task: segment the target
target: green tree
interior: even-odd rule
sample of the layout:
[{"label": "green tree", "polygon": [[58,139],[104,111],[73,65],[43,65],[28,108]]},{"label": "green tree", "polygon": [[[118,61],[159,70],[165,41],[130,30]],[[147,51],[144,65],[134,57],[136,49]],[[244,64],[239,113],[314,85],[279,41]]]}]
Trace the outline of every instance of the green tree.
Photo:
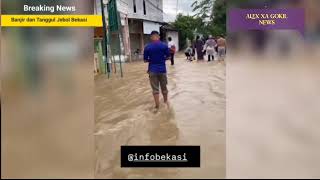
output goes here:
[{"label": "green tree", "polygon": [[201,19],[202,18],[199,18],[187,15],[187,16],[180,14],[178,14],[175,21],[172,25],[179,31],[179,47],[181,48],[185,48],[187,45],[187,39],[192,40],[194,39],[194,36],[197,30],[202,29],[201,27],[203,27],[203,23]]},{"label": "green tree", "polygon": [[192,6],[194,12],[196,12],[195,17],[199,17],[203,19],[206,19],[213,15],[213,12],[214,0],[199,0],[201,1],[196,0],[191,6]]},{"label": "green tree", "polygon": [[197,14],[193,15],[197,18],[201,18],[204,22],[204,25],[203,30],[201,33],[206,36],[211,34],[212,35],[216,36],[221,34],[225,35],[226,33],[226,0],[199,0],[201,1],[196,1],[192,4],[193,10]]},{"label": "green tree", "polygon": [[209,27],[212,29],[208,28],[212,31],[213,35],[219,35],[221,34],[226,35],[226,11],[227,7],[226,0],[216,0],[213,7],[213,14],[211,23],[209,23]]}]

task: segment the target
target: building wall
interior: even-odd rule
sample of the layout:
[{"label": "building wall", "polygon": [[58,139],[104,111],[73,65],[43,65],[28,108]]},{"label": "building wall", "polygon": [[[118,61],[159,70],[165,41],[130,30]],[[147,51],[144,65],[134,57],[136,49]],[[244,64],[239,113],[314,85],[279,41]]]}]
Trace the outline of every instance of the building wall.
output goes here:
[{"label": "building wall", "polygon": [[[126,1],[126,2],[128,6],[128,17],[131,18],[148,20],[150,21],[163,22],[163,0],[120,0],[121,1]],[[143,1],[145,1],[146,9],[146,15],[144,15],[143,6]],[[134,11],[134,1],[135,1],[136,7],[136,14]]]},{"label": "building wall", "polygon": [[[118,9],[120,11],[124,14],[128,14],[128,17],[131,18],[137,19],[141,19],[158,22],[163,22],[163,0],[115,0],[117,1]],[[101,7],[100,0],[95,0],[94,9],[95,14],[101,14]],[[143,1],[145,1],[146,7],[146,15],[144,15],[143,8]],[[135,1],[136,7],[136,14],[134,11],[134,1]],[[103,0],[103,1],[106,5],[109,0]],[[107,10],[105,7],[105,14],[107,17]]]},{"label": "building wall", "polygon": [[131,48],[131,52],[135,52],[138,48],[141,53],[141,50],[140,41],[141,35],[139,34],[130,34]]},{"label": "building wall", "polygon": [[129,19],[129,24],[128,22],[129,26],[129,32],[132,33],[141,33],[143,31],[143,27],[142,20],[137,20]]},{"label": "building wall", "polygon": [[[163,0],[115,0],[117,1],[118,9],[121,13],[129,15],[128,16],[128,18],[138,19],[142,19],[152,21],[159,22],[163,22]],[[101,14],[101,7],[100,0],[94,0],[95,4],[94,8],[95,14]],[[146,9],[146,15],[144,15],[143,6],[143,1],[145,1]],[[136,5],[136,12],[134,12],[134,1]],[[102,1],[106,4],[109,0],[104,0]],[[107,10],[105,7],[105,13],[107,17]]]},{"label": "building wall", "polygon": [[[132,57],[135,51],[139,49],[142,55],[144,47],[149,41],[149,34],[144,36],[143,22],[146,21],[151,22],[149,21],[161,23],[163,22],[163,0],[116,0],[117,2],[119,12],[121,17],[122,31],[123,42],[122,47],[120,52],[119,49],[119,39],[116,34],[112,34],[111,41],[111,48],[113,53],[116,54],[120,53],[128,57]],[[97,14],[101,14],[101,9],[100,0],[96,0],[95,11]],[[107,12],[107,8],[105,8],[105,12],[106,18],[108,14]],[[136,12],[134,12],[134,2],[136,6]],[[146,14],[144,14],[144,1],[145,5]],[[104,4],[108,2],[108,0],[104,0]]]}]

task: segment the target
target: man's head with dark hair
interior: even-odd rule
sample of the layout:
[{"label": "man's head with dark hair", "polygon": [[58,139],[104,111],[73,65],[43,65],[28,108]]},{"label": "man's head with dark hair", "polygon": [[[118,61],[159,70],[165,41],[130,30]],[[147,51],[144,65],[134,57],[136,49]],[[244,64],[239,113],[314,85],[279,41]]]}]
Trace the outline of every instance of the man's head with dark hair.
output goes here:
[{"label": "man's head with dark hair", "polygon": [[200,38],[200,36],[198,34],[196,37],[196,40],[199,40]]},{"label": "man's head with dark hair", "polygon": [[155,31],[152,31],[150,35],[151,35],[151,36],[156,34],[159,35],[159,32],[154,30]]},{"label": "man's head with dark hair", "polygon": [[170,37],[168,37],[168,41],[172,41],[172,38]]},{"label": "man's head with dark hair", "polygon": [[157,41],[160,40],[160,36],[158,31],[152,31],[150,35],[151,36],[151,40],[153,41]]}]

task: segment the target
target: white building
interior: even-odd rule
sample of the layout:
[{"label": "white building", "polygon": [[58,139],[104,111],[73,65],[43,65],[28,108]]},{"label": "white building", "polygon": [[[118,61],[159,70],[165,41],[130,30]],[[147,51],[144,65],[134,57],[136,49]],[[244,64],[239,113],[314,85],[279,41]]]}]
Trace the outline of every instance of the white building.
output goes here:
[{"label": "white building", "polygon": [[[121,53],[125,55],[128,60],[135,59],[139,58],[143,52],[144,47],[149,41],[149,35],[151,31],[156,30],[160,33],[160,27],[164,24],[163,17],[163,0],[117,0],[117,7],[121,17],[121,29],[123,40],[122,51]],[[96,0],[96,4],[97,14],[101,14],[100,0]],[[112,33],[112,40],[118,40],[118,33]],[[104,0],[104,2],[106,5],[109,0]],[[107,16],[107,11],[105,7],[105,13]],[[111,49],[118,49],[115,47]]]}]

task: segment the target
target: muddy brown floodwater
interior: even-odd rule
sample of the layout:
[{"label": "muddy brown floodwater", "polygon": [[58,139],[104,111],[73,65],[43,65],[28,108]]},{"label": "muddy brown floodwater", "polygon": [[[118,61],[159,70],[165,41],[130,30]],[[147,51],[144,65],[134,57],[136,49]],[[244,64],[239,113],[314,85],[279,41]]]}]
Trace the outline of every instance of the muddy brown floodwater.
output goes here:
[{"label": "muddy brown floodwater", "polygon": [[[176,62],[175,66],[171,66],[167,62],[170,109],[163,104],[157,113],[152,112],[154,104],[146,70],[148,65],[141,61],[137,62],[124,64],[124,78],[117,77],[120,75],[113,75],[109,80],[105,75],[100,76],[95,79],[95,120],[96,126],[95,133],[96,163],[95,178],[225,178],[225,172],[226,161],[225,152],[225,108],[226,104],[225,93],[225,63],[212,62],[208,63],[187,62],[181,53],[176,56]],[[201,145],[201,168],[120,168],[120,145]]]}]

